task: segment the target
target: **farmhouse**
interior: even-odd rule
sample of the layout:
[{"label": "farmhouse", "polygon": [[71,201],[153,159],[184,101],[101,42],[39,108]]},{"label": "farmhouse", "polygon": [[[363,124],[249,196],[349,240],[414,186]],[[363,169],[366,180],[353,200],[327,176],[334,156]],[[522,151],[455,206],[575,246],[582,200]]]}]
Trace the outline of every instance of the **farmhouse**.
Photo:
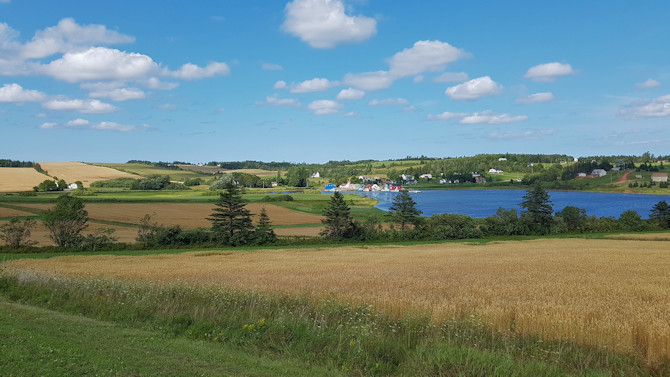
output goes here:
[{"label": "farmhouse", "polygon": [[651,177],[653,183],[654,182],[668,182],[668,173],[653,173]]},{"label": "farmhouse", "polygon": [[73,190],[75,190],[79,188],[77,184],[76,183],[73,183],[69,184],[67,188]]},{"label": "farmhouse", "polygon": [[607,175],[607,172],[603,169],[594,169],[591,174],[594,177],[602,177]]},{"label": "farmhouse", "polygon": [[320,174],[317,170],[317,172],[314,172],[311,176],[311,178],[320,178]]},{"label": "farmhouse", "polygon": [[500,162],[507,161],[507,159],[503,157],[502,157],[497,160]]},{"label": "farmhouse", "polygon": [[580,178],[584,178],[588,175],[587,174],[583,172],[579,172],[581,173],[578,173],[578,177]]},{"label": "farmhouse", "polygon": [[502,174],[503,172],[503,171],[499,169],[492,168],[487,172],[490,174]]},{"label": "farmhouse", "polygon": [[432,174],[423,174],[418,178],[427,179],[431,179],[433,178]]}]

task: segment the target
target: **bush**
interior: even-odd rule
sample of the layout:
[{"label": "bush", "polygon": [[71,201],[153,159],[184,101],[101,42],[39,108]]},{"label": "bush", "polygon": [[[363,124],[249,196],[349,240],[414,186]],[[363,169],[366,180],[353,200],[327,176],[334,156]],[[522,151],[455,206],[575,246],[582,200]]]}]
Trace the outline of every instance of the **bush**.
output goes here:
[{"label": "bush", "polygon": [[266,202],[290,201],[294,200],[293,196],[286,194],[282,195],[278,195],[274,196],[267,195],[262,198],[261,201]]}]

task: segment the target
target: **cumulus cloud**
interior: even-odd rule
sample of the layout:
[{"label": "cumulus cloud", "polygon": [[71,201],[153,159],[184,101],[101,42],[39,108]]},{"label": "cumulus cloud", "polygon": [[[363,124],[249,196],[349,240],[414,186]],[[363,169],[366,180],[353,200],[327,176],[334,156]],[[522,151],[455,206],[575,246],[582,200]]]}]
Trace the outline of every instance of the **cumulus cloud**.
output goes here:
[{"label": "cumulus cloud", "polygon": [[230,74],[230,68],[226,63],[220,62],[213,62],[203,68],[191,63],[184,64],[178,71],[168,72],[168,75],[172,77],[188,80],[193,80],[211,77],[214,76],[221,75],[225,76]]},{"label": "cumulus cloud", "polygon": [[346,85],[352,86],[365,91],[372,91],[389,88],[393,82],[387,71],[379,71],[375,72],[371,72],[356,74],[346,74],[342,82]]},{"label": "cumulus cloud", "polygon": [[294,0],[285,6],[285,20],[281,27],[284,31],[293,35],[315,48],[332,48],[341,43],[360,42],[376,34],[376,19],[362,16],[351,16],[346,14],[344,4],[339,0]]},{"label": "cumulus cloud", "polygon": [[575,74],[570,64],[563,64],[556,62],[551,62],[553,63],[542,64],[532,67],[527,71],[524,77],[532,80],[538,82],[552,82],[560,77]]},{"label": "cumulus cloud", "polygon": [[463,83],[446,89],[445,94],[455,100],[475,100],[484,97],[498,95],[502,91],[503,87],[495,82],[488,76],[473,79]]},{"label": "cumulus cloud", "polygon": [[170,90],[174,89],[180,85],[178,83],[164,82],[159,79],[155,77],[152,77],[147,79],[139,80],[140,84],[149,89],[158,90]]},{"label": "cumulus cloud", "polygon": [[3,85],[0,89],[0,102],[18,103],[27,102],[38,102],[43,100],[46,96],[44,93],[34,90],[28,90],[24,89],[21,85],[14,83],[12,84],[7,84]]},{"label": "cumulus cloud", "polygon": [[435,40],[436,41],[417,41],[412,47],[397,53],[389,59],[389,74],[393,77],[402,77],[419,74],[428,71],[439,71],[444,69],[447,64],[470,55],[463,50],[452,46],[448,43]]},{"label": "cumulus cloud", "polygon": [[256,102],[256,105],[276,106],[298,107],[301,106],[301,102],[297,99],[289,98],[281,99],[276,95],[266,97],[266,100],[261,102]]},{"label": "cumulus cloud", "polygon": [[450,72],[446,72],[438,76],[433,79],[434,82],[462,82],[467,81],[469,77],[467,73],[463,72],[455,73]]},{"label": "cumulus cloud", "polygon": [[304,81],[298,84],[293,88],[291,89],[291,93],[303,93],[314,92],[325,91],[338,84],[328,80],[324,78],[316,78]]},{"label": "cumulus cloud", "polygon": [[275,83],[273,87],[275,89],[282,89],[287,87],[287,83],[284,81],[280,80]]},{"label": "cumulus cloud", "polygon": [[63,124],[54,123],[50,122],[44,123],[38,128],[43,129],[86,129],[95,130],[112,131],[127,132],[151,128],[147,125],[138,126],[130,125],[125,125],[113,122],[109,122],[105,121],[97,123],[93,123],[84,119],[74,119],[76,120],[69,121]]},{"label": "cumulus cloud", "polygon": [[317,100],[312,102],[308,106],[308,108],[313,111],[315,115],[323,115],[334,114],[338,112],[342,105],[335,101],[329,100]]},{"label": "cumulus cloud", "polygon": [[75,111],[87,114],[98,114],[111,113],[119,110],[118,108],[110,104],[105,103],[98,100],[83,100],[79,99],[71,100],[55,99],[43,103],[43,107],[52,110],[60,111],[65,110]]},{"label": "cumulus cloud", "polygon": [[549,102],[555,100],[554,95],[550,92],[544,92],[542,93],[537,93],[529,95],[525,97],[521,97],[516,100],[516,104],[532,104],[536,103]]},{"label": "cumulus cloud", "polygon": [[65,53],[62,58],[53,61],[42,67],[43,72],[57,79],[72,82],[103,80],[120,80],[124,81],[140,78],[156,70],[158,66],[150,57],[137,53],[129,53],[102,47],[95,47],[82,51]]},{"label": "cumulus cloud", "polygon": [[366,92],[353,88],[346,88],[348,89],[344,89],[339,92],[336,98],[339,100],[358,100],[364,97],[365,93]]},{"label": "cumulus cloud", "polygon": [[502,114],[498,115],[491,111],[485,111],[480,113],[474,113],[463,118],[460,122],[462,124],[503,124],[519,122],[524,121],[528,119],[528,117],[524,115],[518,116],[511,116],[508,114]]},{"label": "cumulus cloud", "polygon": [[406,106],[410,105],[409,101],[407,99],[403,98],[387,98],[389,99],[385,99],[379,100],[375,99],[369,102],[368,105],[371,106],[385,106],[389,105]]},{"label": "cumulus cloud", "polygon": [[274,71],[279,71],[283,70],[283,67],[281,65],[270,63],[263,63],[261,67],[263,70]]},{"label": "cumulus cloud", "polygon": [[643,100],[632,103],[620,110],[619,114],[627,118],[653,118],[670,116],[670,94],[650,100]]},{"label": "cumulus cloud", "polygon": [[646,80],[645,82],[636,84],[635,87],[639,89],[646,89],[660,86],[660,83],[657,81],[650,78],[651,79]]},{"label": "cumulus cloud", "polygon": [[68,52],[80,47],[88,47],[94,45],[105,45],[127,43],[131,43],[135,41],[133,37],[109,30],[103,25],[90,25],[82,26],[77,24],[73,18],[64,18],[55,26],[36,32],[32,40],[24,45],[21,52],[23,58],[28,59],[43,58],[57,53]]},{"label": "cumulus cloud", "polygon": [[131,88],[123,87],[123,83],[115,82],[101,82],[99,83],[85,83],[80,86],[82,89],[86,89],[90,91],[89,96],[95,98],[108,98],[115,101],[124,101],[128,100],[141,99],[145,98],[145,93],[141,90],[137,88]]},{"label": "cumulus cloud", "polygon": [[430,114],[427,116],[427,120],[448,120],[462,118],[463,118],[469,115],[466,113],[459,113],[449,112],[447,111],[440,114]]}]

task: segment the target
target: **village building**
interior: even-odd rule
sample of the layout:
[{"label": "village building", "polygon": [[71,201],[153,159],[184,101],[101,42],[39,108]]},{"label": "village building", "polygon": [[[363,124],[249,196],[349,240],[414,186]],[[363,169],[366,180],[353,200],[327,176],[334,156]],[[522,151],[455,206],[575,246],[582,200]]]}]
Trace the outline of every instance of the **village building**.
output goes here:
[{"label": "village building", "polygon": [[668,173],[653,173],[651,177],[653,183],[654,182],[668,182]]},{"label": "village building", "polygon": [[603,169],[594,169],[591,174],[594,177],[602,177],[607,175],[607,172]]},{"label": "village building", "polygon": [[314,172],[311,176],[311,178],[320,178],[320,174],[317,170],[317,172]]},{"label": "village building", "polygon": [[487,172],[490,174],[502,174],[503,172],[503,171],[499,169],[492,168]]},{"label": "village building", "polygon": [[423,174],[419,176],[419,178],[426,179],[430,180],[431,179],[433,178],[432,174]]}]

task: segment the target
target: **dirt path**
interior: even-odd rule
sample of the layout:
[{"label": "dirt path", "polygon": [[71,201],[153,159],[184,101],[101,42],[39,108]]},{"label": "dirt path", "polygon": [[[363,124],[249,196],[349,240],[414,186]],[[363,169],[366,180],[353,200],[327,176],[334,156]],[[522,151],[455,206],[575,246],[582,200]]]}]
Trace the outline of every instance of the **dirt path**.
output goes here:
[{"label": "dirt path", "polygon": [[628,175],[634,170],[628,170],[620,177],[618,179],[616,183],[622,183],[629,182],[633,182],[633,180],[628,180]]}]

